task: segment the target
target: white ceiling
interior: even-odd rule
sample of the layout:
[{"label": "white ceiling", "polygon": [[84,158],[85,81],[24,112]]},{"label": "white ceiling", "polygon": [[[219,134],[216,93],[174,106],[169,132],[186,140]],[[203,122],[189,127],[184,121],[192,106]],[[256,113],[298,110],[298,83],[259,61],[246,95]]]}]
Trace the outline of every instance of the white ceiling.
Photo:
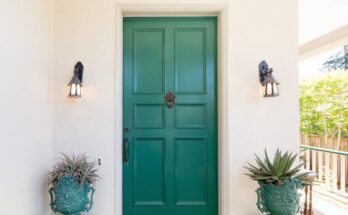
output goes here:
[{"label": "white ceiling", "polygon": [[301,45],[331,31],[348,24],[348,0],[299,0],[299,44]]}]

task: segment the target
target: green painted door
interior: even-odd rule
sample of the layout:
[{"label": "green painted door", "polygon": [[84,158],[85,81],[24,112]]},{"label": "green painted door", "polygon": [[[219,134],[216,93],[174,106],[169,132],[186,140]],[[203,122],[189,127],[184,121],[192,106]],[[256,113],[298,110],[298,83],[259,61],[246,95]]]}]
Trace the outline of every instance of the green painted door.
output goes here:
[{"label": "green painted door", "polygon": [[[124,70],[123,115],[124,137],[123,192],[123,215],[218,215],[218,188],[217,99],[217,91],[216,87],[217,77],[217,17],[190,17],[146,18],[135,17],[124,19]],[[174,108],[167,107],[164,97],[168,92],[172,92],[176,96]]]}]

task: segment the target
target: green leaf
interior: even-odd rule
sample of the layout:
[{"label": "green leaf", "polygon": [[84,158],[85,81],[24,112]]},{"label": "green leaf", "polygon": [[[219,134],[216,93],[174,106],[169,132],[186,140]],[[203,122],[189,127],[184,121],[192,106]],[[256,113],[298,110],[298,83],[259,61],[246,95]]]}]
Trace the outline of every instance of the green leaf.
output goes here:
[{"label": "green leaf", "polygon": [[267,153],[267,151],[265,148],[265,163],[267,164],[268,168],[273,175],[274,173],[274,171],[272,163],[271,163]]},{"label": "green leaf", "polygon": [[267,167],[257,155],[255,153],[256,161],[260,167],[262,169],[271,174],[271,169],[270,171]]},{"label": "green leaf", "polygon": [[264,162],[262,162],[261,158],[255,154],[255,160],[258,166],[253,165],[249,163],[244,168],[250,171],[246,175],[250,176],[254,180],[277,184],[282,184],[282,181],[289,178],[293,178],[305,175],[306,174],[301,173],[301,168],[304,164],[302,163],[293,168],[292,168],[298,154],[289,153],[288,151],[283,154],[279,149],[277,149],[274,156],[273,163],[271,163],[266,149],[265,154]]}]

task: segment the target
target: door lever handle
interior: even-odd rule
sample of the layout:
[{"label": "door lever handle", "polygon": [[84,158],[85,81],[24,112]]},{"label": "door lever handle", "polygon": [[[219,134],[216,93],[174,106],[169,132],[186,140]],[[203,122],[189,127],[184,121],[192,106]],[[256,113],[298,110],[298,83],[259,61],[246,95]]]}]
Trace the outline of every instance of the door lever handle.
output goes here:
[{"label": "door lever handle", "polygon": [[129,145],[128,138],[125,138],[124,145],[124,161],[127,165],[128,164],[129,158]]}]

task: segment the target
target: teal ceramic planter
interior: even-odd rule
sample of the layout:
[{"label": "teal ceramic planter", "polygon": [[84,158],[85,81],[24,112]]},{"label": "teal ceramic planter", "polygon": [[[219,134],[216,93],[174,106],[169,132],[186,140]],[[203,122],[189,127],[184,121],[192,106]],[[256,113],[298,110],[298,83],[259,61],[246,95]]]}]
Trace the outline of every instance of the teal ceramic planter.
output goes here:
[{"label": "teal ceramic planter", "polygon": [[300,207],[299,203],[300,195],[298,190],[303,188],[304,184],[301,180],[295,179],[285,180],[283,185],[279,186],[272,184],[259,183],[260,187],[257,190],[258,200],[257,205],[260,211],[264,213],[264,212],[269,213],[272,215],[296,215],[299,211]]},{"label": "teal ceramic planter", "polygon": [[[85,183],[81,186],[77,181],[75,177],[71,176],[65,176],[60,178],[56,184],[55,187],[50,189],[49,192],[51,197],[51,201],[50,205],[52,210],[56,213],[60,213],[64,215],[78,215],[82,212],[87,212],[92,209],[93,203],[93,197],[95,190],[91,184]],[[90,200],[88,196],[90,192]]]}]

